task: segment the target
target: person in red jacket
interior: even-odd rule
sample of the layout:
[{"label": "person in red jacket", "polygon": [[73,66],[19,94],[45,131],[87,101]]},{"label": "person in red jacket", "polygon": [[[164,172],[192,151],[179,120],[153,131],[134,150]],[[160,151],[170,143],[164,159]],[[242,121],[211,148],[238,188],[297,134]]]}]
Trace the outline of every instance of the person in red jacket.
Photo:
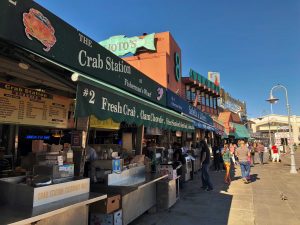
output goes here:
[{"label": "person in red jacket", "polygon": [[279,162],[279,153],[278,149],[276,145],[273,145],[272,148],[272,154],[273,152],[272,156],[273,160],[272,158],[272,162],[276,162],[274,161]]}]

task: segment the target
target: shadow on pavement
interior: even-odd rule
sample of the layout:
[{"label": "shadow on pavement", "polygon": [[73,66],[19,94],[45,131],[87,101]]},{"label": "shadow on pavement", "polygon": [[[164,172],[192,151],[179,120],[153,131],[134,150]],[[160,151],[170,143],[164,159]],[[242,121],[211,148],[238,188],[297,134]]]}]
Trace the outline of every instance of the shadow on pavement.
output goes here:
[{"label": "shadow on pavement", "polygon": [[259,179],[258,174],[250,174],[251,181],[252,183],[256,181],[256,180],[260,180],[260,177]]},{"label": "shadow on pavement", "polygon": [[[194,175],[194,180],[185,183],[180,194],[180,199],[174,206],[167,210],[161,211],[154,213],[147,213],[142,216],[129,225],[227,225],[233,196],[227,192],[230,185],[224,183],[225,171],[214,172],[213,170],[209,172],[215,190],[209,192],[201,189],[202,184],[201,179],[201,170]],[[235,171],[238,167],[235,170],[234,166],[231,172],[231,178],[233,179],[236,173]]]}]

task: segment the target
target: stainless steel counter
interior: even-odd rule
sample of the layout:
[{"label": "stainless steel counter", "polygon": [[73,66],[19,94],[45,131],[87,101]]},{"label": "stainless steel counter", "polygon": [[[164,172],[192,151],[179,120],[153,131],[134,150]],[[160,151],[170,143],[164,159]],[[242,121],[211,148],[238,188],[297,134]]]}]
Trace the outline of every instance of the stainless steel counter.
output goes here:
[{"label": "stainless steel counter", "polygon": [[[73,220],[78,222],[71,224],[87,224],[87,218],[88,210],[87,205],[88,205],[94,202],[100,201],[108,197],[106,194],[94,193],[88,193],[72,197],[40,206],[34,207],[25,207],[4,205],[0,205],[0,224],[19,225],[29,224],[35,222],[40,221],[36,224],[44,224],[43,220],[48,220],[45,224],[53,224],[53,221],[60,221],[60,222],[55,225],[64,224],[64,221],[68,221],[63,217],[74,217]],[[49,219],[54,218],[54,215],[57,220],[52,219],[50,223],[49,223]],[[62,217],[58,220],[59,217]],[[84,217],[82,216],[84,213]]]},{"label": "stainless steel counter", "polygon": [[145,174],[145,179],[143,182],[131,184],[126,182],[126,186],[121,186],[111,185],[109,186],[101,184],[91,184],[91,191],[98,192],[103,192],[111,194],[121,194],[122,198],[123,225],[127,225],[128,224],[148,210],[152,207],[156,205],[156,182],[163,179],[168,177],[168,175],[149,174]]}]

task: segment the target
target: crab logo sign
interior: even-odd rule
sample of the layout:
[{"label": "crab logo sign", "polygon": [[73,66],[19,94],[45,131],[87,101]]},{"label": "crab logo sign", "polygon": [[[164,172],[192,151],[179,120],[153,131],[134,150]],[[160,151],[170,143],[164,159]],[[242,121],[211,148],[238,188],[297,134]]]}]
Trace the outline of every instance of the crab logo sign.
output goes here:
[{"label": "crab logo sign", "polygon": [[23,23],[25,27],[25,32],[28,39],[32,40],[31,36],[32,37],[36,38],[36,39],[42,43],[42,44],[46,47],[42,49],[47,52],[53,47],[56,42],[55,31],[50,22],[41,12],[35,9],[31,8],[28,13],[23,13]]}]

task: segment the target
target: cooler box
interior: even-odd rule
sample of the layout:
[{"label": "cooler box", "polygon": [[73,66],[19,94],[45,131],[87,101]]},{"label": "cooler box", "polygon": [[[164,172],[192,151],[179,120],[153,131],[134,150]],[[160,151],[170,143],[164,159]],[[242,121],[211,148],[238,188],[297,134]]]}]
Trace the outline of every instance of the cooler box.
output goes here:
[{"label": "cooler box", "polygon": [[95,213],[91,213],[90,216],[90,225],[114,225],[114,214],[105,214]]},{"label": "cooler box", "polygon": [[90,211],[93,213],[102,213],[107,214],[112,213],[119,209],[120,209],[121,203],[120,204],[121,196],[119,195],[115,195],[113,196],[108,196],[107,199],[100,201],[94,203],[90,205]]}]

